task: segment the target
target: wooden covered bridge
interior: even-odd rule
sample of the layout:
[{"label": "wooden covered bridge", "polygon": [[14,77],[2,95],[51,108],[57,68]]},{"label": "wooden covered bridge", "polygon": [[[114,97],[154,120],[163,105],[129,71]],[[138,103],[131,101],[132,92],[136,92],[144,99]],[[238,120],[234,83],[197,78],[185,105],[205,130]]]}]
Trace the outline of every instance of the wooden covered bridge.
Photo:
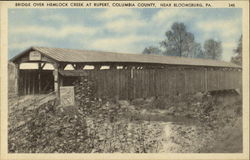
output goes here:
[{"label": "wooden covered bridge", "polygon": [[[58,98],[60,98],[60,87],[65,86],[71,86],[77,77],[84,76],[88,76],[95,82],[97,88],[96,97],[112,97],[116,96],[120,99],[129,99],[156,96],[163,96],[171,94],[201,92],[208,91],[223,90],[240,89],[242,84],[242,71],[240,66],[227,62],[204,59],[197,59],[154,55],[132,54],[125,54],[106,52],[78,50],[57,48],[37,47],[31,47],[9,60],[14,63],[16,67],[16,74],[15,79],[17,95],[37,94],[48,93],[54,90]],[[23,67],[28,64],[32,64],[33,68]]]}]

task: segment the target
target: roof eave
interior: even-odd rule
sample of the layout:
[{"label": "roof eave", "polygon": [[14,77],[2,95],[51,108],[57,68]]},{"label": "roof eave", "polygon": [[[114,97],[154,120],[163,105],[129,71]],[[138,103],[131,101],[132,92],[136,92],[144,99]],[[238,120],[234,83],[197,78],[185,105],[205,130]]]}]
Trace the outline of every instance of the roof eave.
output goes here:
[{"label": "roof eave", "polygon": [[33,47],[29,47],[29,48],[23,51],[19,54],[18,54],[9,60],[11,62],[15,63],[16,60],[28,52],[32,50],[34,50],[34,48]]}]

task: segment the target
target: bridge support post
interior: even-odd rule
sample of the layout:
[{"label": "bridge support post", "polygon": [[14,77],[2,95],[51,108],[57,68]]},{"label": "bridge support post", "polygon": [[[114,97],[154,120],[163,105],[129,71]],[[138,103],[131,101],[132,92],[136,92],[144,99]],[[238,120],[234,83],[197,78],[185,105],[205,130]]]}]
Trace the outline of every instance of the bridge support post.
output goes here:
[{"label": "bridge support post", "polygon": [[15,63],[15,94],[19,96],[20,92],[19,94],[19,74],[20,70],[19,72],[19,66],[21,66],[17,63]]},{"label": "bridge support post", "polygon": [[59,64],[56,64],[55,62],[54,67],[54,74],[53,72],[54,78],[54,89],[56,96],[56,103],[59,104],[60,104],[60,82],[59,84],[60,80],[59,69]]}]

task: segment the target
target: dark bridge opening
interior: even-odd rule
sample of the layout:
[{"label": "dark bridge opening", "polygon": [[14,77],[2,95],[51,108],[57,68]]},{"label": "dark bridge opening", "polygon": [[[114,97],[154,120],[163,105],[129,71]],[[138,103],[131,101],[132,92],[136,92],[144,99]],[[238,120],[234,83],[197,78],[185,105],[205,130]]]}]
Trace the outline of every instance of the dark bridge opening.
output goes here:
[{"label": "dark bridge opening", "polygon": [[45,94],[54,91],[54,81],[53,70],[41,70],[39,74],[38,70],[33,69],[31,70],[20,70],[19,77],[19,89],[18,87],[19,93],[20,95],[39,94]]}]

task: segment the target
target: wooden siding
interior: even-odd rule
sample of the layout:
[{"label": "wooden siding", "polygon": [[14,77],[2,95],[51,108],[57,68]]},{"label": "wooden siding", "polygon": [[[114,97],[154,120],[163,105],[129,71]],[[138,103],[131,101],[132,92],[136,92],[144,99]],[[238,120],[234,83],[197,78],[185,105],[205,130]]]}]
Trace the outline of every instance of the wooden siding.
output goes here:
[{"label": "wooden siding", "polygon": [[[241,88],[241,71],[233,70],[214,69],[208,68],[188,68],[173,67],[165,69],[125,69],[117,70],[113,69],[107,70],[87,70],[82,72],[95,82],[96,86],[96,97],[119,97],[119,99],[127,99],[142,98],[154,96],[163,96],[177,94],[222,90],[235,89]],[[52,71],[47,71],[45,70],[41,71],[41,91],[39,91],[39,87],[38,70],[20,70],[19,89],[20,96],[21,95],[43,93],[53,90],[53,84],[54,80]],[[63,85],[72,85],[72,83],[78,76],[62,76]],[[49,87],[47,85],[51,83]]]},{"label": "wooden siding", "polygon": [[235,89],[241,88],[241,72],[236,70],[232,71],[214,70],[210,70],[206,71],[204,68],[196,69],[184,69],[175,68],[171,69],[162,69],[132,70],[95,70],[87,71],[90,79],[94,80],[96,84],[97,89],[96,93],[97,97],[113,97],[117,96],[121,99],[130,99],[147,97],[154,96],[163,96],[176,94],[201,92],[208,91]]}]

